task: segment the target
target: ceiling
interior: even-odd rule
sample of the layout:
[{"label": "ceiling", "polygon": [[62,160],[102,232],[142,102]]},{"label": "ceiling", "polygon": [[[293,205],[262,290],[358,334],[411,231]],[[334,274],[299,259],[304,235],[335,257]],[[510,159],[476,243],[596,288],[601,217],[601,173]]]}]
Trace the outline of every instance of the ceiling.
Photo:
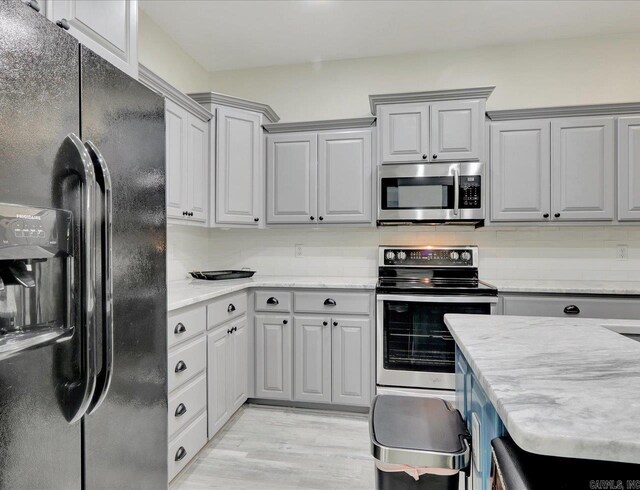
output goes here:
[{"label": "ceiling", "polygon": [[209,71],[346,59],[429,51],[460,49],[531,41],[640,32],[640,1],[397,1],[275,0],[244,1],[208,0],[140,0],[140,7],[187,52]]}]

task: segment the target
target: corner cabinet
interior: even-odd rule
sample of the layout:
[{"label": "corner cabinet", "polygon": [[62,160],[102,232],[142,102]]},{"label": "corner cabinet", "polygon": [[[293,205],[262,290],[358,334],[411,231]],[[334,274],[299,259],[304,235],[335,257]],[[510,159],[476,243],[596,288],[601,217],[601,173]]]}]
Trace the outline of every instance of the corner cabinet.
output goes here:
[{"label": "corner cabinet", "polygon": [[299,223],[322,224],[341,223],[372,223],[372,195],[373,178],[372,165],[373,138],[371,129],[357,130],[271,134],[266,137],[267,165],[267,224]]},{"label": "corner cabinet", "polygon": [[640,220],[640,116],[634,117],[622,117],[618,119],[618,157],[619,161],[618,170],[618,220]]},{"label": "corner cabinet", "polygon": [[138,73],[138,4],[137,0],[45,0],[45,7],[46,17],[50,20],[68,26],[68,32],[90,49],[132,77],[137,79]]},{"label": "corner cabinet", "polygon": [[262,138],[261,115],[240,109],[219,106],[216,110],[216,222],[223,224],[258,225],[262,215],[262,201],[261,144]]}]

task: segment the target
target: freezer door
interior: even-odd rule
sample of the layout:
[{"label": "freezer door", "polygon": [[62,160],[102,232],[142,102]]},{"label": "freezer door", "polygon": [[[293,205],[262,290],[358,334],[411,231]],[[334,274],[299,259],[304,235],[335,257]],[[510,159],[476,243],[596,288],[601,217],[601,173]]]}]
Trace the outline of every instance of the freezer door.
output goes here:
[{"label": "freezer door", "polygon": [[[18,0],[0,0],[0,202],[47,208],[59,207],[60,181],[53,179],[56,157],[67,135],[79,132],[79,113],[78,44],[72,37]],[[81,489],[81,422],[70,424],[67,420],[69,415],[70,389],[81,380],[79,352],[79,328],[72,340],[24,352],[0,362],[0,489]],[[51,283],[51,301],[65,301],[62,281]],[[6,295],[0,302],[7,306]]]},{"label": "freezer door", "polygon": [[[113,333],[113,372],[108,394],[95,412],[85,417],[85,472],[86,488],[90,490],[111,488],[152,489],[166,488],[167,482],[167,363],[165,250],[166,246],[164,99],[82,46],[81,51],[81,85],[82,141],[91,143],[101,154],[111,176],[112,195]],[[104,305],[101,288],[97,287],[99,309]],[[98,364],[104,366],[105,349]]]}]

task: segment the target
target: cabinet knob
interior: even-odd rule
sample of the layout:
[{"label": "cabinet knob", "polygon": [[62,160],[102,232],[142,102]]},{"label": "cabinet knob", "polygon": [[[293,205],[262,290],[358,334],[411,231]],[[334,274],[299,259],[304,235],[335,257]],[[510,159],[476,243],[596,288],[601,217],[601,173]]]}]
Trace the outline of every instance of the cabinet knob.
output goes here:
[{"label": "cabinet knob", "polygon": [[271,297],[267,299],[266,303],[269,305],[278,305],[279,303],[278,299],[274,297]]},{"label": "cabinet knob", "polygon": [[37,0],[29,0],[27,4],[34,10],[37,12],[40,12],[41,8]]},{"label": "cabinet knob", "polygon": [[176,326],[174,330],[174,333],[177,334],[181,334],[186,332],[186,328],[180,321]]},{"label": "cabinet knob", "polygon": [[554,216],[555,218],[559,218],[560,217],[560,213],[555,213]]},{"label": "cabinet knob", "polygon": [[333,326],[338,326],[338,322],[336,321],[334,321],[333,324]]},{"label": "cabinet knob", "polygon": [[236,310],[235,306],[231,303],[228,305],[227,312],[230,313],[231,313]]},{"label": "cabinet knob", "polygon": [[228,335],[231,334],[233,330],[231,329],[227,329],[227,333]]},{"label": "cabinet knob", "polygon": [[284,321],[282,322],[284,325],[288,324],[288,320],[284,319],[286,320],[282,320]]},{"label": "cabinet knob", "polygon": [[254,220],[254,222],[259,222],[259,218],[257,217],[255,217]]},{"label": "cabinet knob", "polygon": [[187,211],[183,211],[182,214],[184,216],[186,216],[188,214]]},{"label": "cabinet knob", "polygon": [[186,406],[182,403],[180,403],[176,409],[175,412],[175,417],[179,417],[183,415],[187,412]]},{"label": "cabinet knob", "polygon": [[314,220],[315,219],[314,216],[310,216],[310,220]]},{"label": "cabinet knob", "polygon": [[327,326],[328,324],[328,322],[327,321],[323,321],[323,326]]},{"label": "cabinet knob", "polygon": [[422,159],[426,160],[428,157],[428,155],[427,154],[423,154],[422,157]]},{"label": "cabinet knob", "polygon": [[235,327],[234,327],[231,329],[232,333],[237,331],[238,329],[236,325]]},{"label": "cabinet knob", "polygon": [[567,305],[563,310],[565,314],[570,315],[576,315],[580,313],[580,310],[578,306],[574,305]]},{"label": "cabinet knob", "polygon": [[187,368],[186,362],[185,364],[184,361],[181,360],[176,364],[175,369],[175,373],[179,373],[185,371]]},{"label": "cabinet knob", "polygon": [[434,160],[438,158],[438,155],[437,154],[433,154],[432,156],[432,160],[433,158]]},{"label": "cabinet knob", "polygon": [[194,214],[195,213],[191,212],[190,211],[189,216],[193,216]]},{"label": "cabinet knob", "polygon": [[67,19],[63,18],[56,22],[56,25],[66,30],[68,30],[70,29],[70,25]]},{"label": "cabinet knob", "polygon": [[544,213],[543,216],[544,219],[549,218],[549,213]]},{"label": "cabinet knob", "polygon": [[324,305],[327,306],[336,306],[336,302],[335,300],[331,298],[327,298],[324,302]]},{"label": "cabinet knob", "polygon": [[324,220],[323,216],[321,216],[317,219],[319,219],[319,221],[323,221]]},{"label": "cabinet knob", "polygon": [[187,452],[183,446],[181,446],[177,451],[175,457],[175,461],[177,462],[182,460],[187,454]]}]

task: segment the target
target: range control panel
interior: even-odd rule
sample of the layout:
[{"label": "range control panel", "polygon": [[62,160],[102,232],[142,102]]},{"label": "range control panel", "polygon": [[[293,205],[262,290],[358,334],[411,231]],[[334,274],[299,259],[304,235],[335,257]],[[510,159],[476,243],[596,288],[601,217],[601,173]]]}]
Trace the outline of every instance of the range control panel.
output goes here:
[{"label": "range control panel", "polygon": [[380,247],[379,252],[379,265],[384,266],[439,267],[477,267],[478,248],[474,246],[461,246],[443,247]]},{"label": "range control panel", "polygon": [[0,203],[0,260],[12,260],[32,258],[46,258],[61,254],[71,254],[71,241],[72,213],[64,210],[45,208],[39,208],[10,204]]}]

